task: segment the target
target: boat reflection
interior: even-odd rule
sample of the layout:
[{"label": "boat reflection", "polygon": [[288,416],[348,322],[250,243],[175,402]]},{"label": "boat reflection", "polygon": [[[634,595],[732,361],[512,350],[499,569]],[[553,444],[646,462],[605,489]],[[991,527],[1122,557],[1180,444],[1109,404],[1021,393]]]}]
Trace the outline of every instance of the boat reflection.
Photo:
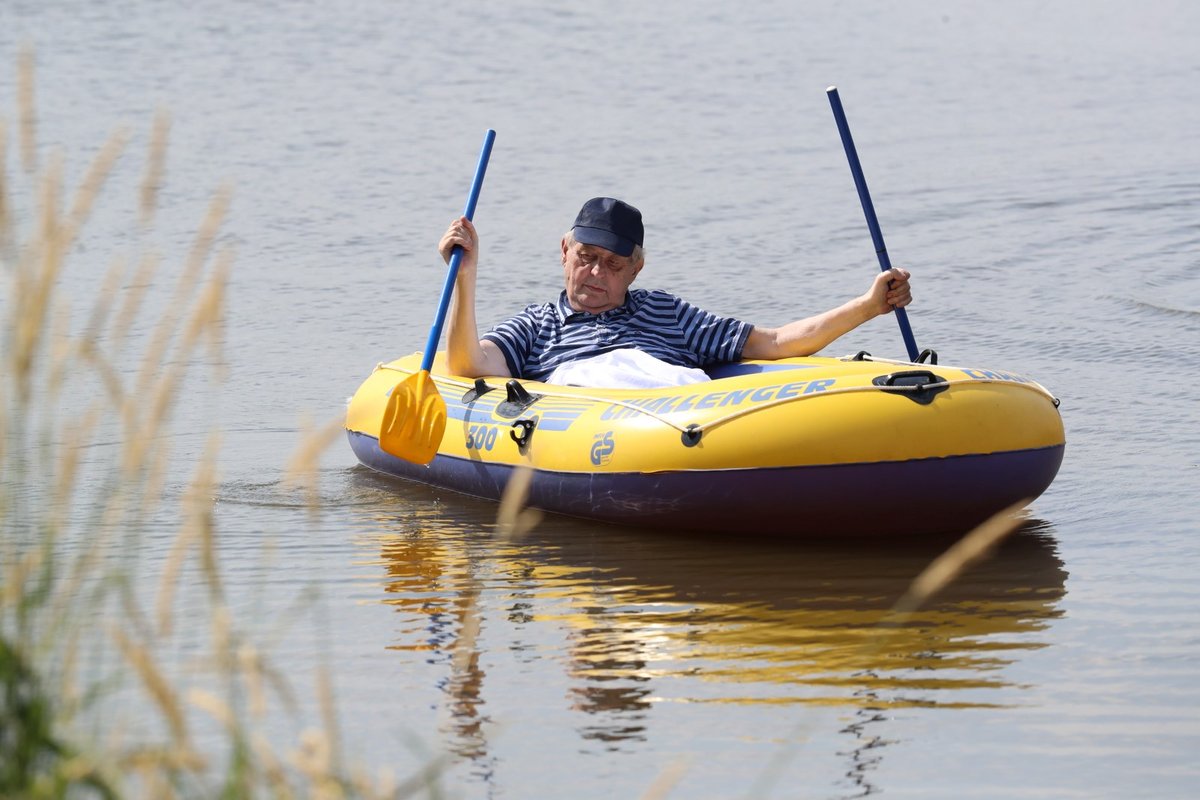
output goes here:
[{"label": "boat reflection", "polygon": [[890,608],[914,578],[951,541],[737,542],[613,528],[549,516],[521,542],[503,542],[491,536],[496,505],[440,493],[425,486],[385,481],[391,500],[373,504],[364,544],[378,549],[385,574],[383,600],[407,616],[407,624],[395,650],[438,652],[452,667],[443,687],[450,698],[456,752],[478,758],[486,749],[481,712],[486,648],[525,653],[519,669],[545,676],[548,685],[566,679],[571,713],[579,712],[578,735],[602,750],[645,738],[647,718],[656,703],[797,704],[843,707],[858,716],[844,731],[868,749],[878,746],[869,725],[882,709],[902,707],[980,707],[1018,703],[1022,690],[1005,678],[1005,667],[1026,652],[1046,646],[1045,627],[1059,615],[1067,574],[1057,554],[1051,525],[1029,519],[992,557],[963,574],[947,591],[899,625],[886,625]]}]

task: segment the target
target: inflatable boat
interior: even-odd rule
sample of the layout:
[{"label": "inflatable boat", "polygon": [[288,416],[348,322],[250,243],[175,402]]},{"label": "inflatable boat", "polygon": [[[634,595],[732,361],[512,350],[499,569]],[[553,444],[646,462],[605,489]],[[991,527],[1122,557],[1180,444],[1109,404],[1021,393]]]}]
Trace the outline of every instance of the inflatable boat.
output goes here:
[{"label": "inflatable boat", "polygon": [[711,382],[649,389],[594,389],[499,378],[466,379],[447,374],[440,354],[430,374],[446,405],[447,426],[436,455],[428,465],[410,463],[380,449],[379,434],[390,391],[420,368],[420,353],[378,366],[350,400],[346,423],[350,443],[360,463],[379,472],[496,501],[516,469],[533,469],[528,505],[552,512],[614,523],[686,531],[797,536],[900,535],[964,531],[1002,509],[1037,497],[1052,483],[1064,454],[1065,436],[1056,398],[1037,382],[1016,373],[924,363],[879,360],[862,353],[846,358],[810,357],[768,362],[743,361],[711,370]]}]

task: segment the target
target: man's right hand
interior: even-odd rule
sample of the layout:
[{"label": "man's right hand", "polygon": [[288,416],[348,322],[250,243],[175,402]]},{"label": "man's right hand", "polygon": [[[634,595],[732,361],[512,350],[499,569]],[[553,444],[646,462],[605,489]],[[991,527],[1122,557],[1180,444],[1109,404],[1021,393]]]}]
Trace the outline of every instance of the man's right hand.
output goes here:
[{"label": "man's right hand", "polygon": [[452,222],[437,246],[445,262],[449,263],[453,249],[456,245],[462,247],[463,253],[460,263],[460,270],[474,271],[478,261],[478,235],[472,222],[464,216]]}]

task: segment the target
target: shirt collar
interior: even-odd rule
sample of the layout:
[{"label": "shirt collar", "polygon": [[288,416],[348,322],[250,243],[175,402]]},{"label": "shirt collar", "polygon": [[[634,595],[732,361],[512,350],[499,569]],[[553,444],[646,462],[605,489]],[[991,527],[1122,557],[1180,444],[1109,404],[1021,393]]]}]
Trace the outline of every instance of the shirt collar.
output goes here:
[{"label": "shirt collar", "polygon": [[584,311],[577,311],[572,308],[567,298],[565,290],[560,293],[556,308],[560,323],[565,323],[571,319],[597,316],[601,319],[608,319],[632,314],[640,304],[640,298],[635,290],[631,289],[627,291],[625,300],[621,305],[597,315]]}]

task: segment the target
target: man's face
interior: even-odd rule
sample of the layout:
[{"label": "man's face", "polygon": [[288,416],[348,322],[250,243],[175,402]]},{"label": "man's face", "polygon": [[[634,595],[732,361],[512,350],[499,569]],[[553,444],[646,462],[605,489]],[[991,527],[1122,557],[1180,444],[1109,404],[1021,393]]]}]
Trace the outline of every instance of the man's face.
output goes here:
[{"label": "man's face", "polygon": [[623,257],[601,247],[574,242],[565,236],[562,242],[562,261],[564,269],[567,299],[574,310],[598,314],[620,306],[624,301],[627,290],[643,266],[642,261],[635,262],[629,257]]}]

